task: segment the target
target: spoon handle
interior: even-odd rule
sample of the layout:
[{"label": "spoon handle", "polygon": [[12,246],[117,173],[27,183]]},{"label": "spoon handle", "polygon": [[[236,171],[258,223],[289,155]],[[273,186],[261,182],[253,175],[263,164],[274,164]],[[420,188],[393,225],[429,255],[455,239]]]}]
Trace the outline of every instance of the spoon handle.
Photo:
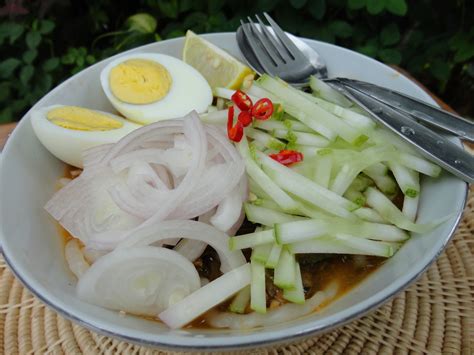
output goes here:
[{"label": "spoon handle", "polygon": [[369,83],[345,78],[337,78],[345,85],[350,86],[361,91],[374,98],[394,108],[407,114],[420,121],[429,125],[451,133],[463,139],[474,142],[474,123],[454,114],[397,91],[392,90]]},{"label": "spoon handle", "polygon": [[452,142],[444,136],[437,133],[412,119],[410,116],[389,105],[375,99],[366,93],[345,84],[341,81],[334,81],[330,84],[337,89],[368,112],[375,120],[391,130],[413,146],[423,155],[428,159],[436,163],[445,169],[468,183],[474,183],[474,157]]}]

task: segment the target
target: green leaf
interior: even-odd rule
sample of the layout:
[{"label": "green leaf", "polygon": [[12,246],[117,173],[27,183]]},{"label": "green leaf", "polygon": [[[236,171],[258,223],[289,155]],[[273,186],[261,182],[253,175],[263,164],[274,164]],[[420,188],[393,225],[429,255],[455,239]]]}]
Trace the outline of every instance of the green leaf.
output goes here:
[{"label": "green leaf", "polygon": [[[38,88],[41,93],[45,93],[49,91],[51,89],[52,85],[52,76],[48,74],[44,75],[42,75],[38,84]],[[41,96],[43,95],[38,95]]]},{"label": "green leaf", "polygon": [[395,44],[399,42],[400,38],[400,32],[397,24],[393,23],[391,23],[383,28],[380,34],[380,38],[381,42],[384,46],[390,46]]},{"label": "green leaf", "polygon": [[180,0],[179,5],[179,12],[185,12],[191,10],[193,7],[193,0]]},{"label": "green leaf", "polygon": [[324,17],[326,10],[326,1],[324,0],[309,0],[308,7],[308,9],[313,18],[320,20]]},{"label": "green leaf", "polygon": [[370,40],[364,45],[356,48],[357,51],[361,53],[371,57],[375,57],[377,55],[378,49],[378,45],[376,40]]},{"label": "green leaf", "polygon": [[290,4],[296,9],[301,9],[307,2],[307,0],[289,0]]},{"label": "green leaf", "polygon": [[224,0],[208,0],[207,2],[209,15],[210,14],[213,14],[219,12],[226,3],[226,1]]},{"label": "green leaf", "polygon": [[4,82],[0,83],[0,102],[3,102],[8,101],[9,97],[10,99],[11,90],[11,86],[9,82]]},{"label": "green leaf", "polygon": [[0,63],[0,77],[3,78],[7,78],[11,76],[15,70],[21,63],[21,61],[16,58],[8,58]]},{"label": "green leaf", "polygon": [[447,62],[440,59],[435,59],[431,65],[430,66],[430,71],[436,79],[437,79],[442,82],[446,82],[449,78],[451,70],[449,65]]},{"label": "green leaf", "polygon": [[34,73],[34,67],[31,65],[27,65],[23,67],[22,68],[20,72],[20,80],[23,85],[27,85]]},{"label": "green leaf", "polygon": [[178,1],[176,0],[162,0],[158,2],[158,6],[162,14],[169,18],[176,19],[178,16],[179,10],[178,5]]},{"label": "green leaf", "polygon": [[34,49],[38,46],[41,41],[41,35],[39,32],[35,31],[31,31],[27,33],[26,37],[26,41],[27,45],[30,49]]},{"label": "green leaf", "polygon": [[366,4],[367,0],[348,0],[347,6],[348,4],[349,9],[356,10],[361,9],[366,6]]},{"label": "green leaf", "polygon": [[59,58],[55,57],[54,57],[47,59],[43,64],[43,70],[46,72],[50,72],[57,68],[59,66],[60,62]]},{"label": "green leaf", "polygon": [[26,51],[23,54],[22,58],[25,63],[30,64],[32,63],[37,56],[38,53],[36,49],[30,49]]},{"label": "green leaf", "polygon": [[387,0],[367,0],[366,7],[368,12],[373,15],[376,15],[380,13],[384,10],[385,6],[385,1]]},{"label": "green leaf", "polygon": [[14,44],[19,37],[23,34],[25,28],[23,25],[14,23],[11,23],[8,33],[9,35],[9,42],[10,44]]},{"label": "green leaf", "polygon": [[179,29],[178,29],[170,31],[167,35],[166,38],[169,39],[180,37],[185,35],[184,31]]},{"label": "green leaf", "polygon": [[147,33],[154,33],[157,27],[157,22],[154,17],[147,13],[139,13],[128,17],[125,23],[129,30],[130,30],[146,34]]},{"label": "green leaf", "polygon": [[469,60],[474,57],[474,45],[466,45],[466,46],[459,48],[455,55],[454,60],[455,62],[460,63],[465,62]]},{"label": "green leaf", "polygon": [[333,32],[335,36],[342,38],[348,38],[352,36],[353,32],[353,27],[348,23],[345,21],[338,20],[331,22],[329,25],[329,29]]},{"label": "green leaf", "polygon": [[76,64],[77,66],[82,68],[84,66],[85,62],[85,57],[81,56],[80,56],[76,58]]},{"label": "green leaf", "polygon": [[385,0],[386,2],[386,9],[390,12],[396,15],[403,16],[407,13],[407,5],[405,0]]},{"label": "green leaf", "polygon": [[55,23],[53,21],[49,20],[42,20],[39,27],[39,32],[44,35],[44,34],[48,34],[52,32],[53,31],[55,27]]},{"label": "green leaf", "polygon": [[90,65],[95,63],[96,61],[95,57],[92,55],[87,55],[85,59],[87,64]]},{"label": "green leaf", "polygon": [[378,55],[383,62],[391,64],[396,64],[396,65],[400,64],[402,57],[400,51],[396,49],[390,48],[385,48],[378,51]]},{"label": "green leaf", "polygon": [[12,111],[11,107],[8,106],[1,111],[0,112],[0,123],[5,123],[12,122]]},{"label": "green leaf", "polygon": [[72,53],[68,53],[64,55],[63,55],[61,59],[62,63],[68,65],[73,64],[75,61],[75,57]]}]

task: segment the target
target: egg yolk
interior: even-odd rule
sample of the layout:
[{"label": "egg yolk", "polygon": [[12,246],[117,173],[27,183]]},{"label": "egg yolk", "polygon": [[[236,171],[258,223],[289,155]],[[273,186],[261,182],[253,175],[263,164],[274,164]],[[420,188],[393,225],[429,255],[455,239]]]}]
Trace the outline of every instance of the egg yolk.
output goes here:
[{"label": "egg yolk", "polygon": [[131,59],[123,62],[111,69],[109,76],[109,82],[112,93],[118,99],[126,103],[135,104],[149,104],[160,100],[166,96],[170,89],[172,82],[171,76],[166,68],[162,65],[154,61],[142,59]]},{"label": "egg yolk", "polygon": [[99,112],[75,106],[61,106],[63,107],[58,107],[51,110],[47,113],[47,119],[54,124],[67,129],[86,131],[106,131],[121,128],[123,123]]}]

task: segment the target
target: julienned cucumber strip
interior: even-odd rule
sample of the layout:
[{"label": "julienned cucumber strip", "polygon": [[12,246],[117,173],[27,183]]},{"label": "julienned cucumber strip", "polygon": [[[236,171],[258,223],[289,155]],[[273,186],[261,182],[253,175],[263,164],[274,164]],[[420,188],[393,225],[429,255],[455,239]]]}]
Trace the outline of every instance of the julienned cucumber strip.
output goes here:
[{"label": "julienned cucumber strip", "polygon": [[273,246],[270,243],[266,244],[259,245],[253,248],[251,256],[251,260],[254,260],[259,262],[265,264],[271,251],[272,247]]},{"label": "julienned cucumber strip", "polygon": [[391,244],[381,244],[382,242],[364,239],[359,237],[348,234],[339,233],[335,235],[337,240],[341,241],[348,246],[355,248],[363,247],[364,251],[370,255],[379,255],[383,256],[384,252],[387,254],[385,256],[389,257],[393,255],[396,251]]},{"label": "julienned cucumber strip", "polygon": [[257,129],[255,129],[251,127],[247,127],[245,131],[246,135],[251,138],[255,141],[262,143],[265,147],[279,151],[285,148],[286,144],[279,140],[264,132]]},{"label": "julienned cucumber strip", "polygon": [[326,100],[341,106],[344,107],[350,107],[354,104],[350,101],[341,94],[334,90],[327,84],[321,80],[314,76],[310,76],[310,86],[314,94]]},{"label": "julienned cucumber strip", "polygon": [[231,251],[241,249],[252,248],[256,246],[274,242],[275,241],[273,228],[269,230],[261,231],[233,237],[229,238],[229,247]]},{"label": "julienned cucumber strip", "polygon": [[376,174],[372,171],[365,169],[363,172],[372,179],[376,186],[382,191],[386,194],[390,195],[394,195],[397,191],[397,185],[394,179],[390,176],[386,174],[380,175]]},{"label": "julienned cucumber strip", "polygon": [[305,301],[305,297],[304,290],[300,268],[299,263],[295,262],[295,275],[296,273],[295,288],[293,289],[285,289],[283,293],[283,298],[291,302],[299,304],[303,304]]},{"label": "julienned cucumber strip", "polygon": [[276,130],[289,130],[310,133],[316,133],[305,125],[298,121],[287,120],[283,121],[278,121],[271,119],[268,120],[254,120],[252,125],[256,128],[262,129],[270,132]]},{"label": "julienned cucumber strip", "polygon": [[252,204],[256,206],[272,210],[286,214],[287,214],[284,210],[279,207],[275,202],[270,199],[265,198],[261,199],[260,198],[252,202]]},{"label": "julienned cucumber strip", "polygon": [[296,263],[295,256],[291,253],[284,247],[281,252],[279,260],[274,272],[274,284],[279,287],[283,289],[291,289],[295,287],[296,277],[295,270],[296,272]]},{"label": "julienned cucumber strip", "polygon": [[419,195],[413,198],[408,196],[403,197],[405,198],[404,199],[402,211],[403,213],[410,221],[415,222],[418,209],[419,199]]},{"label": "julienned cucumber strip", "polygon": [[406,167],[432,177],[436,177],[440,175],[441,169],[440,167],[424,159],[411,154],[405,153],[401,153],[398,157],[398,162]]},{"label": "julienned cucumber strip", "polygon": [[[375,256],[390,257],[396,252],[402,243],[395,243],[374,241],[356,237],[344,235],[337,236],[324,236],[305,241],[297,242],[286,245],[286,246],[292,253],[297,254],[301,253],[336,254],[373,255]],[[348,239],[353,239],[352,241],[348,241]]]},{"label": "julienned cucumber strip", "polygon": [[[259,199],[263,199],[273,201],[271,197],[261,188],[259,184],[257,184],[250,176],[248,179],[249,188],[250,192],[257,196]],[[278,204],[274,203],[278,206]]]},{"label": "julienned cucumber strip", "polygon": [[281,254],[282,248],[282,246],[275,243],[272,246],[272,248],[265,264],[266,268],[273,269],[277,266]]},{"label": "julienned cucumber strip", "polygon": [[385,241],[404,241],[409,238],[408,234],[402,230],[394,226],[385,224],[374,223],[362,221],[358,222],[354,221],[348,221],[340,218],[330,217],[326,219],[312,219],[300,221],[275,224],[274,229],[275,238],[278,244],[286,244],[309,239],[327,234],[332,235],[339,233],[355,234],[359,237],[364,238]]},{"label": "julienned cucumber strip", "polygon": [[367,204],[373,208],[385,219],[391,223],[395,224],[399,228],[418,233],[424,233],[433,229],[451,217],[451,215],[441,218],[437,221],[425,224],[418,224],[414,223],[395,206],[389,198],[375,188],[368,188],[365,193],[367,200]]},{"label": "julienned cucumber strip", "polygon": [[229,311],[236,313],[242,314],[245,313],[248,303],[249,305],[250,299],[250,286],[247,286],[238,292],[229,306]]},{"label": "julienned cucumber strip", "polygon": [[199,115],[201,119],[204,123],[216,125],[225,125],[227,121],[228,110],[216,110],[218,111],[207,112],[209,113],[204,113]]},{"label": "julienned cucumber strip", "polygon": [[304,132],[299,132],[286,129],[276,129],[270,132],[273,135],[278,138],[285,139],[289,142],[293,144],[314,146],[315,147],[325,147],[329,145],[329,141],[325,138],[317,134],[310,133]]},{"label": "julienned cucumber strip", "polygon": [[251,297],[250,308],[259,313],[266,313],[266,301],[265,278],[265,268],[264,264],[258,261],[251,259]]},{"label": "julienned cucumber strip", "polygon": [[365,191],[367,187],[374,185],[374,181],[363,175],[359,174],[353,182],[351,183],[350,188],[354,189],[361,192]]},{"label": "julienned cucumber strip", "polygon": [[348,218],[355,218],[350,211],[358,208],[358,206],[344,198],[322,187],[310,180],[292,171],[292,170],[277,162],[257,150],[256,155],[262,164],[263,168],[267,174],[271,175],[273,181],[279,186],[285,190],[314,205],[329,213]]},{"label": "julienned cucumber strip", "polygon": [[332,161],[331,157],[327,156],[321,156],[317,157],[314,165],[314,173],[313,178],[316,183],[323,187],[327,189],[329,187],[329,183],[331,175],[332,167]]},{"label": "julienned cucumber strip", "polygon": [[244,205],[244,209],[248,220],[253,223],[256,223],[271,227],[276,223],[283,223],[292,221],[296,221],[301,220],[306,218],[304,217],[296,216],[284,213],[252,204],[246,203]]},{"label": "julienned cucumber strip", "polygon": [[[233,90],[221,87],[216,87],[211,91],[213,91],[213,95],[216,97],[220,97],[229,100],[231,100],[231,96],[235,93],[235,90]],[[248,93],[247,94],[253,102],[256,102],[258,99],[259,98]]]},{"label": "julienned cucumber strip", "polygon": [[302,153],[303,154],[305,158],[316,157],[320,154],[317,154],[322,150],[327,149],[325,148],[310,146],[300,145],[296,144],[293,149],[298,151]]},{"label": "julienned cucumber strip", "polygon": [[386,175],[388,172],[388,168],[385,164],[381,163],[375,163],[365,169],[364,168],[364,172],[367,172],[371,174],[380,175]]},{"label": "julienned cucumber strip", "polygon": [[297,210],[295,201],[286,193],[268,176],[262,170],[252,158],[246,137],[244,136],[239,144],[237,144],[239,151],[243,158],[246,166],[246,170],[248,174],[261,189],[284,210],[289,212]]},{"label": "julienned cucumber strip", "polygon": [[386,220],[382,219],[384,218],[374,210],[370,208],[365,207],[361,207],[363,208],[360,208],[353,212],[357,215],[357,216],[363,220],[370,222],[379,223],[386,223]]},{"label": "julienned cucumber strip", "polygon": [[301,92],[301,93],[320,106],[324,109],[345,120],[349,124],[357,129],[367,129],[365,130],[373,129],[376,125],[374,121],[368,117],[362,114],[327,101],[323,99],[307,93]]},{"label": "julienned cucumber strip", "polygon": [[402,165],[392,161],[389,162],[389,166],[403,194],[413,198],[417,196],[420,190],[419,177],[418,172],[409,169]]},{"label": "julienned cucumber strip", "polygon": [[352,182],[362,170],[363,170],[374,164],[384,161],[389,157],[395,153],[395,149],[390,146],[375,146],[365,150],[353,157],[351,161],[344,164],[335,179],[331,186],[331,190],[341,195],[345,192]]},{"label": "julienned cucumber strip", "polygon": [[[278,79],[275,79],[265,74],[259,78],[256,84],[261,87],[277,96],[283,104],[285,110],[300,121],[319,132],[330,139],[327,135],[320,131],[322,125],[331,131],[335,132],[350,143],[358,142],[363,133],[348,124],[340,118],[325,110],[307,98],[300,94],[298,90],[290,86],[286,83]],[[317,125],[312,124],[312,122],[317,122]]]},{"label": "julienned cucumber strip", "polygon": [[365,205],[365,201],[366,201],[365,197],[362,192],[358,191],[359,190],[354,189],[349,186],[349,187],[346,191],[343,196],[356,204],[361,207]]}]

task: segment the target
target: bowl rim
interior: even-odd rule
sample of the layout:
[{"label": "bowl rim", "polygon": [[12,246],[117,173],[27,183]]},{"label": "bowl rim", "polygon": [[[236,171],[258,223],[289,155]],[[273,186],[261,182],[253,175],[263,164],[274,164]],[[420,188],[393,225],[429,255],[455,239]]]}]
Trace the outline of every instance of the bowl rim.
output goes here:
[{"label": "bowl rim", "polygon": [[[464,207],[466,206],[469,189],[469,185],[464,182],[465,191],[461,205],[453,225],[436,254],[417,273],[397,287],[384,294],[378,293],[366,300],[373,300],[367,303],[363,308],[351,314],[341,317],[332,323],[315,326],[307,322],[304,329],[299,331],[295,329],[282,336],[279,332],[269,332],[260,337],[254,335],[254,339],[249,339],[250,334],[227,335],[214,340],[208,337],[202,338],[206,344],[202,345],[150,340],[115,332],[96,325],[84,320],[46,298],[30,284],[26,280],[19,270],[15,268],[13,263],[0,244],[0,249],[7,264],[13,273],[27,289],[44,303],[65,318],[100,334],[116,338],[139,345],[169,350],[184,350],[188,351],[207,350],[215,351],[224,350],[239,350],[256,347],[261,347],[284,343],[295,342],[303,338],[316,335],[334,329],[357,319],[392,299],[395,295],[404,290],[422,275],[442,253],[453,236],[462,218]],[[303,37],[297,37],[309,44],[314,43],[325,46],[334,47],[340,50],[349,52],[353,55],[362,56],[367,60],[387,67],[390,71],[394,71],[394,69],[370,57],[343,47]],[[28,124],[25,119],[37,106],[41,106],[43,99],[53,92],[58,91],[71,80],[75,80],[76,74],[57,86],[36,103],[22,118],[18,126]],[[107,58],[80,72],[83,73],[98,64],[121,56],[148,48],[157,44],[155,42],[119,53],[111,57]],[[235,32],[202,33],[203,37],[217,35],[235,35]],[[160,43],[168,43],[182,41],[183,37],[179,37],[159,42]],[[421,87],[403,74],[397,73],[407,79],[426,93]],[[3,151],[9,151],[9,139]],[[0,232],[0,240],[4,240],[4,234]],[[16,136],[17,130],[14,130],[11,139]],[[243,342],[237,339],[245,339]]]}]

